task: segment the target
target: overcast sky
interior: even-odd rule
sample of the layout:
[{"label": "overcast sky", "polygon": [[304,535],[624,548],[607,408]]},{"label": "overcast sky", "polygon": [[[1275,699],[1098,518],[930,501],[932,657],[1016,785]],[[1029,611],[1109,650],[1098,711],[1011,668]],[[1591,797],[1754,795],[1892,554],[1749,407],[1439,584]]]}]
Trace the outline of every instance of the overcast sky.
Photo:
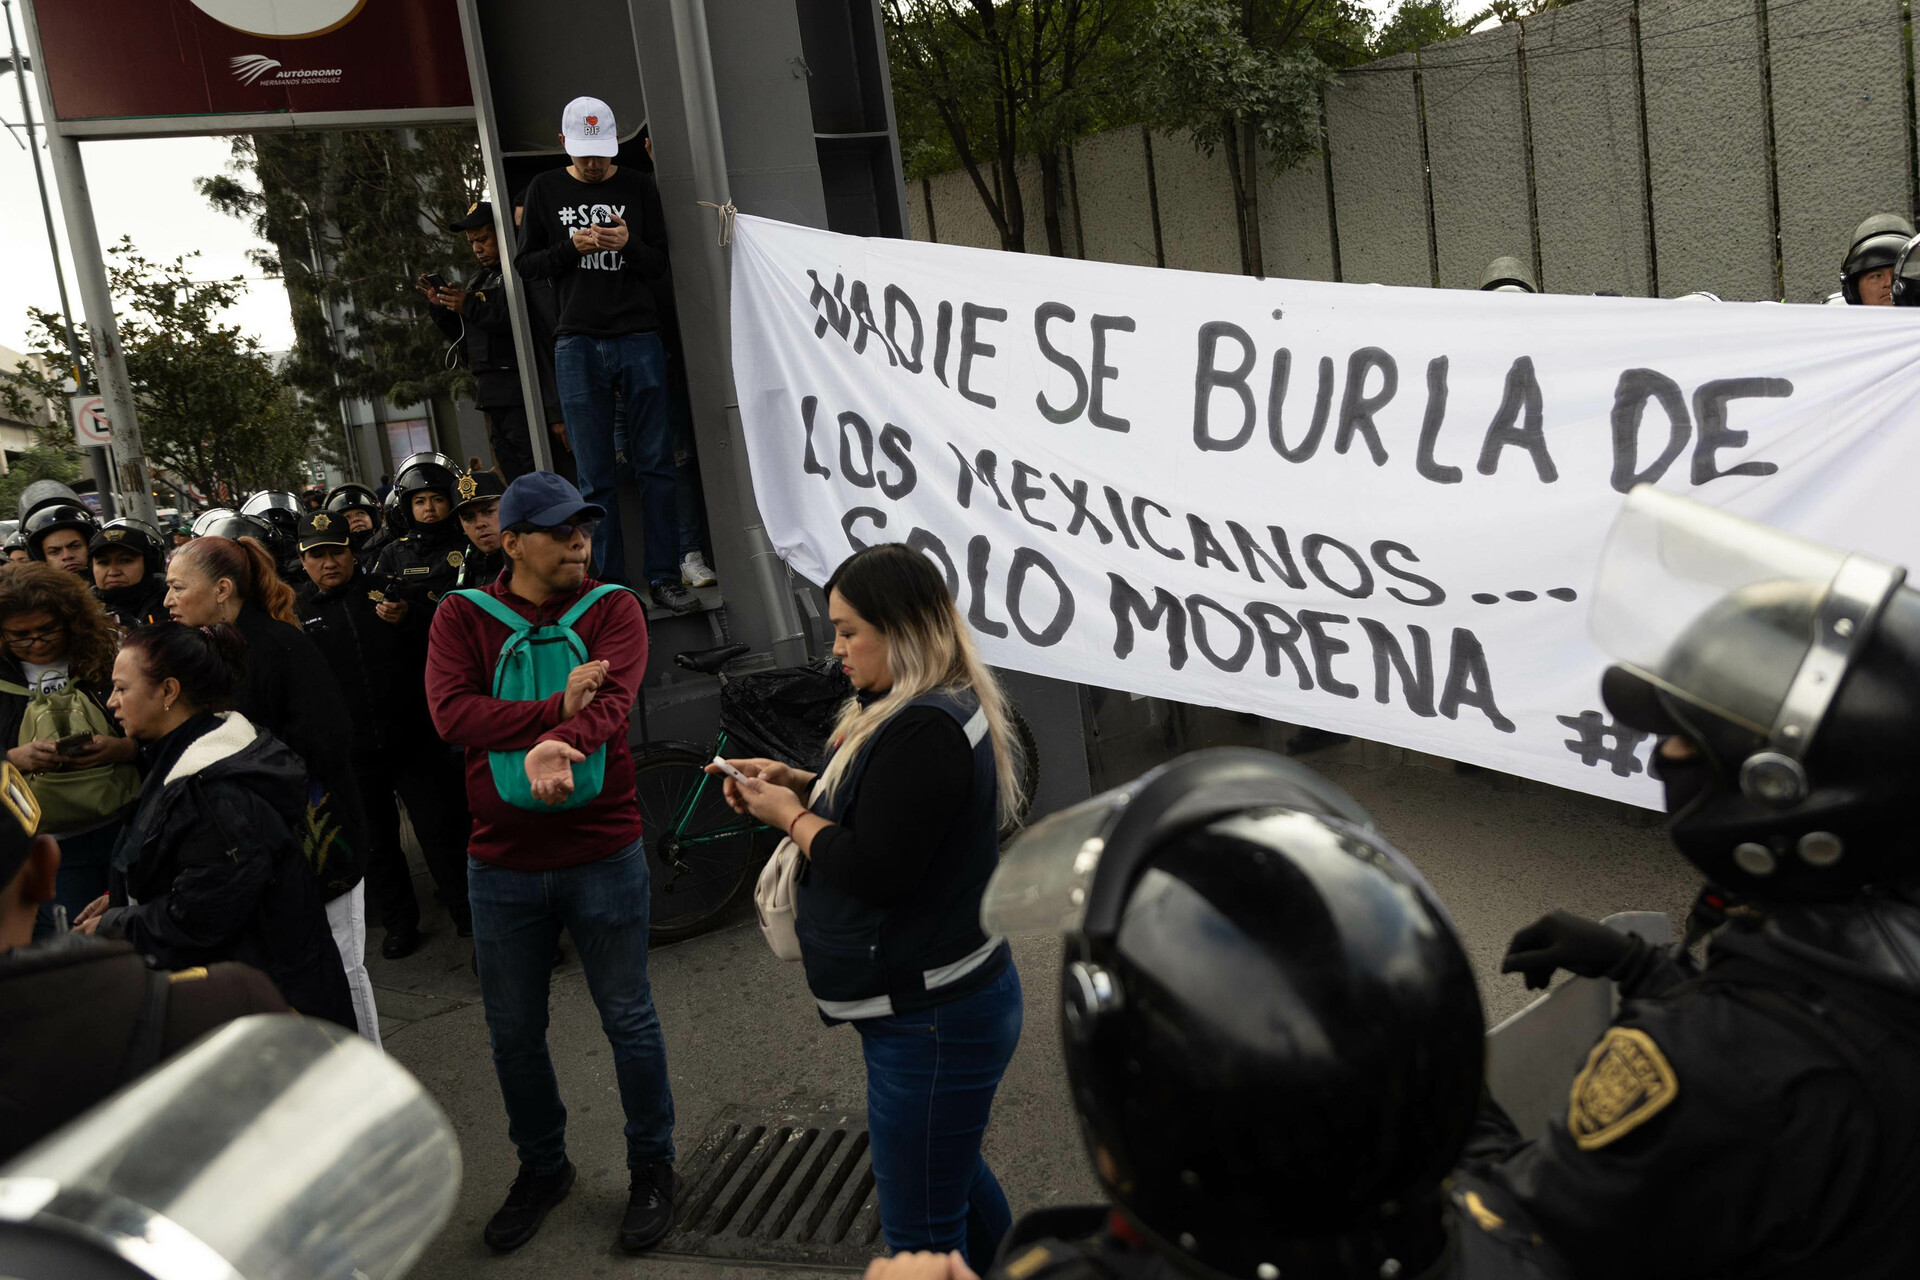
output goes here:
[{"label": "overcast sky", "polygon": [[[222,137],[84,143],[81,148],[102,243],[108,245],[129,234],[146,257],[163,262],[195,250],[201,254],[194,272],[199,278],[247,277],[247,297],[231,312],[230,320],[259,338],[267,351],[286,350],[293,340],[286,297],[278,279],[264,279],[245,254],[260,244],[245,223],[213,211],[194,190],[194,179],[222,172],[229,161],[228,141]],[[18,92],[13,75],[0,73],[0,120],[11,126],[0,139],[0,309],[0,345],[25,350],[31,305],[57,310],[58,296],[31,161],[21,136]],[[58,235],[65,255],[66,231],[50,171],[47,176]],[[1384,15],[1398,0],[1361,0],[1375,15]],[[77,324],[81,310],[69,259],[65,258]]]}]

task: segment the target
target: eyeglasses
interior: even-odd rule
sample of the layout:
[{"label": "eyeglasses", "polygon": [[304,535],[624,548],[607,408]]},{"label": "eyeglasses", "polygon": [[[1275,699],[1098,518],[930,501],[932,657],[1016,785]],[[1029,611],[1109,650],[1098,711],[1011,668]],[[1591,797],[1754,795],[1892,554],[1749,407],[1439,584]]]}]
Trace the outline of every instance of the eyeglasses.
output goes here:
[{"label": "eyeglasses", "polygon": [[543,534],[562,542],[570,542],[577,534],[591,541],[598,526],[599,520],[585,520],[572,523],[552,526],[537,526],[523,525],[515,526],[512,531],[522,534],[535,533]]},{"label": "eyeglasses", "polygon": [[48,629],[27,633],[21,633],[9,631],[0,632],[8,645],[20,647],[34,647],[54,640],[63,634],[66,628],[61,624]]}]

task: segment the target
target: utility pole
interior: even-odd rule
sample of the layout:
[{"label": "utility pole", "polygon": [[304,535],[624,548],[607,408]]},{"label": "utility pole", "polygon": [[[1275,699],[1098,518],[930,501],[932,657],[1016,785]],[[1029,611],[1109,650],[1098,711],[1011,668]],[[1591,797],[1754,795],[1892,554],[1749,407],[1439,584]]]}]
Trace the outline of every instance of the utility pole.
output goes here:
[{"label": "utility pole", "polygon": [[[28,147],[33,162],[50,253],[57,284],[66,340],[71,364],[71,376],[77,389],[85,391],[81,351],[75,327],[55,230],[48,189],[35,135],[34,118],[26,86],[27,63],[22,54],[13,21],[12,0],[0,0],[0,8],[4,8],[13,72],[16,79]],[[111,518],[115,513],[111,466],[105,449],[94,447],[87,449],[103,518]]]}]

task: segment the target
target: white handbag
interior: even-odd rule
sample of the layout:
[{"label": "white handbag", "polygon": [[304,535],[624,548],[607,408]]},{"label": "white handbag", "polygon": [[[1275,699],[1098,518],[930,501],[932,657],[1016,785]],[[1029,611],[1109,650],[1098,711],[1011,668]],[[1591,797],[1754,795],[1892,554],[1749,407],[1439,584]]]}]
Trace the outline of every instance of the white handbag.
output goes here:
[{"label": "white handbag", "polygon": [[[758,877],[754,893],[754,901],[760,929],[776,958],[790,962],[802,959],[797,934],[797,883],[804,855],[791,837],[782,839]],[[821,784],[817,781],[811,796],[818,796]]]},{"label": "white handbag", "polygon": [[755,888],[754,899],[760,929],[775,957],[784,961],[798,961],[801,957],[796,927],[796,892],[798,875],[804,855],[792,838],[783,838],[761,871]]}]

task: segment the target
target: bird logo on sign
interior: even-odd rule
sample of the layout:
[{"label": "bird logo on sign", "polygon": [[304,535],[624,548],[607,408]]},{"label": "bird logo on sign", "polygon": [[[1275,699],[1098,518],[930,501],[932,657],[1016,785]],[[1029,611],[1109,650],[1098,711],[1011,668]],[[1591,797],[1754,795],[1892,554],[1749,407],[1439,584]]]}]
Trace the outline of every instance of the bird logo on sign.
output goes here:
[{"label": "bird logo on sign", "polygon": [[267,74],[280,69],[282,65],[279,61],[260,54],[232,57],[230,61],[234,76],[243,84],[251,85]]}]

